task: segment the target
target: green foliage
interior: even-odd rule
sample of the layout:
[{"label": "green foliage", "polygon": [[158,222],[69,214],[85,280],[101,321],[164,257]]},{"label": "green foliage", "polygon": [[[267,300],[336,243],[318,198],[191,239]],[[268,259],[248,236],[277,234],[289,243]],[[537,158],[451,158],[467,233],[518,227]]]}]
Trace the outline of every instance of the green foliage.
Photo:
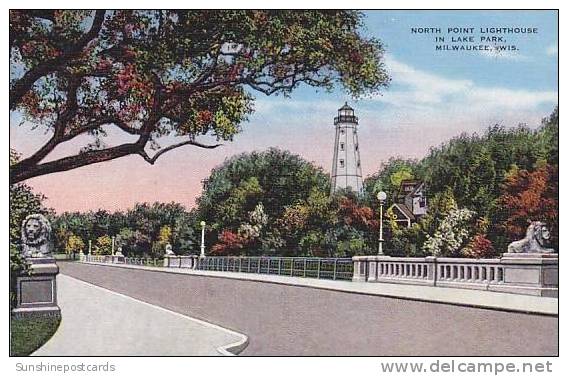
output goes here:
[{"label": "green foliage", "polygon": [[122,228],[115,238],[117,248],[118,247],[122,247],[122,253],[126,256],[138,256],[146,254],[146,256],[149,252],[151,242],[150,238],[138,230],[133,230],[129,228]]},{"label": "green foliage", "polygon": [[216,254],[249,254],[300,256],[348,256],[359,253],[370,253],[376,246],[376,214],[352,192],[340,192],[330,196],[330,182],[327,174],[299,157],[277,149],[270,149],[262,153],[256,152],[236,156],[213,170],[202,195],[198,200],[199,218],[205,218],[212,228],[207,243],[214,244],[213,249]]},{"label": "green foliage", "polygon": [[391,157],[387,162],[382,163],[379,171],[366,178],[364,186],[367,200],[371,206],[375,207],[379,204],[376,198],[376,194],[381,191],[387,193],[388,200],[393,200],[399,191],[402,180],[417,179],[423,178],[418,161],[411,159],[407,159]]},{"label": "green foliage", "polygon": [[535,131],[523,125],[513,128],[507,128],[500,126],[494,126],[488,129],[483,136],[474,135],[470,136],[464,134],[451,140],[447,143],[438,148],[432,149],[430,153],[422,162],[425,172],[425,181],[431,193],[437,193],[450,188],[460,207],[475,207],[478,212],[483,215],[488,215],[500,193],[501,186],[506,175],[513,165],[520,169],[533,170],[536,166],[539,160],[546,160],[548,156],[554,154],[554,143],[546,143],[542,141],[545,134],[553,133],[550,128],[554,125],[544,126]]},{"label": "green foliage", "polygon": [[97,238],[93,245],[94,249],[93,248],[93,253],[96,255],[110,255],[112,251],[112,241],[111,237],[107,235],[104,235]]},{"label": "green foliage", "polygon": [[67,254],[78,253],[85,253],[85,244],[83,240],[79,237],[77,235],[71,234],[67,239],[66,245],[65,247],[65,251]]},{"label": "green foliage", "polygon": [[10,308],[14,308],[16,305],[16,288],[17,278],[20,274],[28,272],[28,266],[21,254],[21,249],[19,244],[10,243],[9,246],[10,273],[9,299],[10,303]]},{"label": "green foliage", "polygon": [[152,243],[152,255],[155,257],[159,257],[164,255],[166,246],[171,243],[172,237],[172,229],[169,225],[165,225],[160,228],[157,239],[156,241]]},{"label": "green foliage", "polygon": [[75,236],[86,245],[89,240],[93,240],[93,247],[96,251],[98,239],[102,240],[101,252],[110,253],[109,239],[115,236],[116,247],[123,247],[123,254],[133,256],[157,256],[162,255],[166,244],[171,243],[176,253],[184,254],[195,253],[197,248],[197,233],[198,221],[193,213],[188,212],[183,206],[177,203],[156,203],[150,204],[145,203],[136,205],[131,209],[112,213],[102,210],[85,212],[63,213],[55,217],[52,224],[58,249],[66,249],[70,236]]},{"label": "green foliage", "polygon": [[316,192],[328,192],[330,188],[330,181],[328,176],[320,169],[296,155],[277,149],[273,148],[263,152],[246,153],[232,157],[220,166],[213,169],[204,189],[202,196],[197,200],[197,215],[211,225],[212,231],[208,232],[207,243],[216,242],[219,234],[224,230],[229,230],[236,233],[241,225],[250,222],[249,214],[262,202],[263,212],[267,217],[266,231],[272,234],[272,240],[279,244],[278,235],[279,229],[276,223],[290,207],[305,204],[306,199],[311,200],[315,207],[318,201],[324,199]]}]

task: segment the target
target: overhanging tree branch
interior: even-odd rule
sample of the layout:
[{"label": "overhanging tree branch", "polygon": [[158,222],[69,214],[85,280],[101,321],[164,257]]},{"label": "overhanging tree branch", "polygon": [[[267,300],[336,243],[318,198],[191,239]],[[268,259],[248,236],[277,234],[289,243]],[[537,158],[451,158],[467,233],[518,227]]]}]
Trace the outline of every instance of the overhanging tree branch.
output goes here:
[{"label": "overhanging tree branch", "polygon": [[10,185],[27,179],[55,172],[65,171],[76,168],[92,164],[103,162],[129,155],[138,153],[140,147],[138,143],[129,143],[114,147],[100,150],[94,150],[63,158],[57,160],[29,166],[24,166],[17,164],[10,167]]},{"label": "overhanging tree branch", "polygon": [[215,144],[211,145],[205,144],[200,143],[193,140],[188,140],[183,142],[166,147],[161,149],[157,152],[151,157],[147,153],[145,150],[141,150],[138,154],[139,154],[143,157],[145,161],[152,165],[154,164],[159,157],[166,153],[170,151],[186,145],[192,145],[200,148],[213,149],[223,145],[221,144]]}]

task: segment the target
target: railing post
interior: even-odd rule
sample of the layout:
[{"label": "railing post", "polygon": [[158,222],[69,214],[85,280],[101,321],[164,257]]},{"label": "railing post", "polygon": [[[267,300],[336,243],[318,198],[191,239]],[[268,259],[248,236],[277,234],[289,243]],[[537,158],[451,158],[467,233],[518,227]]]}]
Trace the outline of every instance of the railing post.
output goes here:
[{"label": "railing post", "polygon": [[320,279],[320,275],[321,267],[322,259],[320,258],[318,258],[317,276],[317,279]]},{"label": "railing post", "polygon": [[355,282],[365,282],[366,280],[366,272],[367,260],[367,256],[354,256],[352,257],[353,263],[353,274],[352,281]]},{"label": "railing post", "polygon": [[293,276],[293,272],[295,264],[295,260],[296,259],[292,258],[290,260],[290,276]]},{"label": "railing post", "polygon": [[434,256],[428,256],[424,258],[427,265],[427,278],[429,282],[432,286],[436,286],[437,282],[437,258]]},{"label": "railing post", "polygon": [[306,257],[305,259],[304,257],[303,270],[303,276],[306,277],[307,261]]},{"label": "railing post", "polygon": [[367,263],[367,279],[365,279],[369,282],[376,282],[378,278],[378,264],[383,257],[390,257],[388,256],[368,256],[366,257]]},{"label": "railing post", "polygon": [[336,280],[337,266],[337,258],[334,259],[333,272],[333,280]]}]

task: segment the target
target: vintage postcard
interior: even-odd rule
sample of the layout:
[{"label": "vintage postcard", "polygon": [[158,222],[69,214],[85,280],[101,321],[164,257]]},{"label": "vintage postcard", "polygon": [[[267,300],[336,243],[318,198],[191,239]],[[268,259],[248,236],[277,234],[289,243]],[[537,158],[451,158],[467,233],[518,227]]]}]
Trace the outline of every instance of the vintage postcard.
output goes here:
[{"label": "vintage postcard", "polygon": [[[559,207],[558,10],[135,10],[11,9],[9,15],[10,356],[359,356],[472,356],[555,357],[559,355]],[[545,361],[514,359],[506,372],[549,372]],[[482,371],[474,361],[458,371],[499,374],[497,363]],[[398,363],[384,361],[380,372],[404,372]],[[116,366],[93,360],[106,373]],[[435,362],[425,362],[423,372],[435,372]],[[21,361],[19,372],[39,370]],[[42,371],[53,371],[45,357]]]}]

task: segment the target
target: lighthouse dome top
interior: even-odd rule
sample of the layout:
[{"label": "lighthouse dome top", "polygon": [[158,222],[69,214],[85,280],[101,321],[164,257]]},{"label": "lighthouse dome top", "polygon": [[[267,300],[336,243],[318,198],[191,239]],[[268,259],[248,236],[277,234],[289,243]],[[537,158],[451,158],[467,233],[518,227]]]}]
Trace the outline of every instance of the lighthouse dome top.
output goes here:
[{"label": "lighthouse dome top", "polygon": [[345,103],[338,111],[338,117],[335,118],[334,124],[343,123],[351,123],[355,124],[359,123],[357,118],[354,114],[354,109],[347,104],[347,102],[345,102]]},{"label": "lighthouse dome top", "polygon": [[345,110],[349,110],[353,111],[353,108],[349,106],[347,102],[345,102],[345,104],[338,110],[340,111]]}]

